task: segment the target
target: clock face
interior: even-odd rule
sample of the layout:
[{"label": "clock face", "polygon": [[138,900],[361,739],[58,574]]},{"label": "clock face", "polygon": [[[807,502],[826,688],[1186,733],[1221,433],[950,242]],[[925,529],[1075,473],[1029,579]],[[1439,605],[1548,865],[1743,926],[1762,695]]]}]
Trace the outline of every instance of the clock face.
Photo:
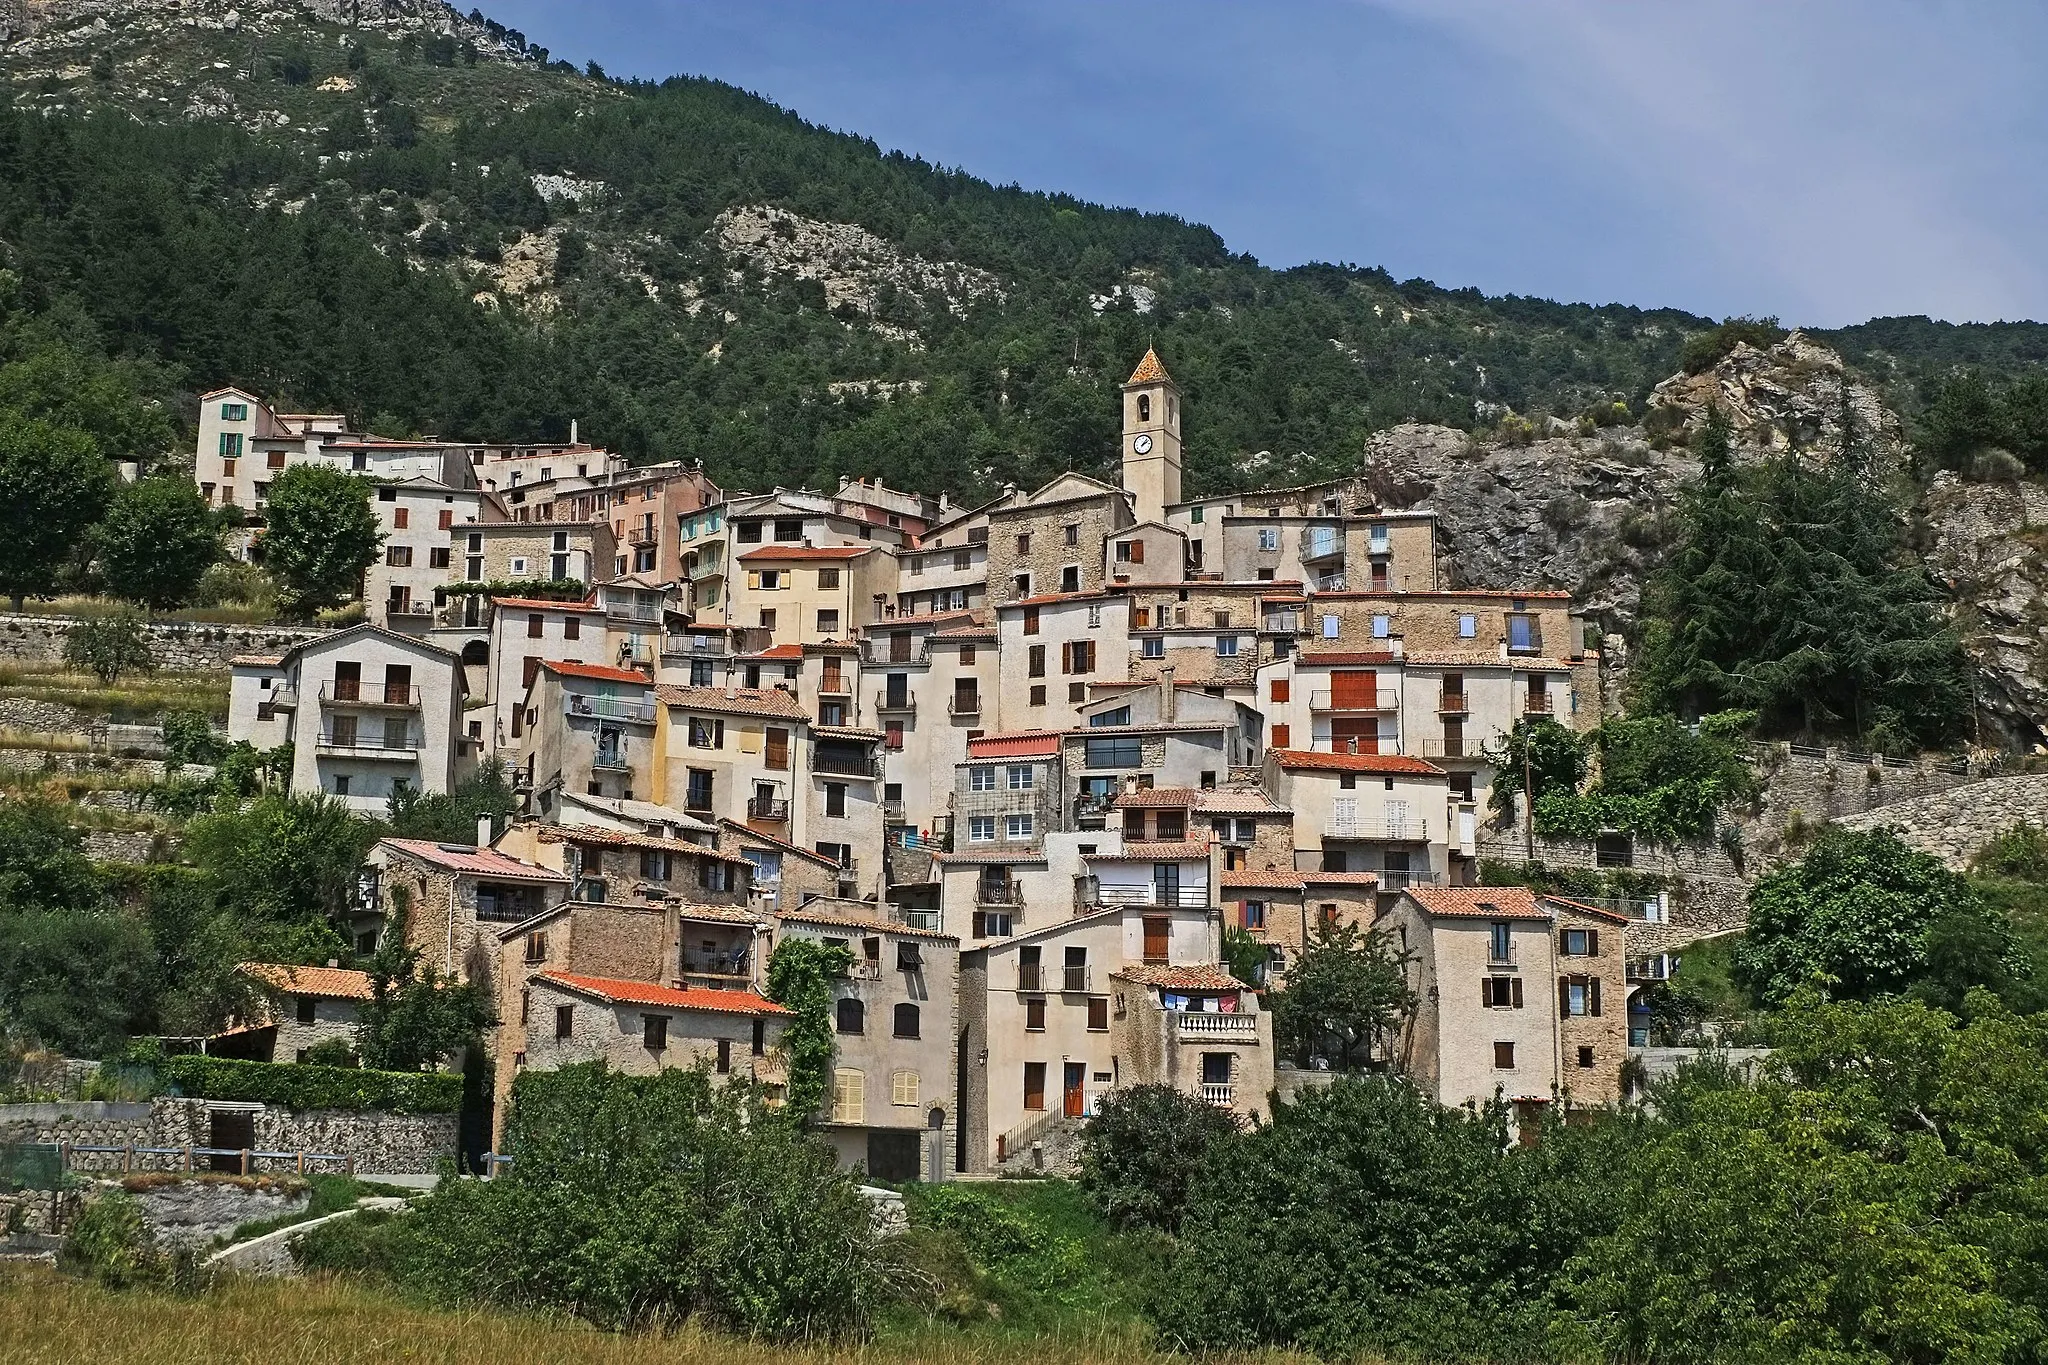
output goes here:
[{"label": "clock face", "polygon": [[1134,439],[1133,446],[1134,451],[1140,455],[1148,454],[1152,448],[1152,437],[1148,434],[1140,434]]}]

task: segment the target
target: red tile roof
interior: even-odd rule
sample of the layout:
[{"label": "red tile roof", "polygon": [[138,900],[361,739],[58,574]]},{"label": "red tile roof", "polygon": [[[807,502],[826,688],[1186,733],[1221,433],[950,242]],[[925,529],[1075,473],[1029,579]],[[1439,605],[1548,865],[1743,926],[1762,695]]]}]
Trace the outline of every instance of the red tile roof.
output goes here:
[{"label": "red tile roof", "polygon": [[807,715],[792,695],[778,688],[762,689],[676,686],[663,684],[654,688],[657,699],[666,705],[697,710],[806,721]]},{"label": "red tile roof", "polygon": [[555,599],[535,599],[515,597],[493,596],[490,600],[498,607],[533,610],[547,610],[588,614],[601,614],[602,609],[595,604],[594,599],[587,598],[579,601],[571,601]]},{"label": "red tile roof", "polygon": [[1625,925],[1631,922],[1630,917],[1623,913],[1568,898],[1551,895],[1545,895],[1542,899],[1553,904],[1562,906],[1577,912],[1588,914]]},{"label": "red tile roof", "polygon": [[771,648],[746,657],[758,659],[802,659],[804,652],[803,645],[795,643],[789,643],[771,647]]},{"label": "red tile roof", "polygon": [[526,863],[491,849],[452,844],[445,845],[426,840],[387,838],[379,841],[379,846],[395,850],[454,872],[504,879],[568,883],[571,879],[560,872]]},{"label": "red tile roof", "polygon": [[784,921],[902,935],[936,940],[957,941],[957,936],[938,931],[916,928],[894,921],[802,907],[780,913],[778,917]]},{"label": "red tile roof", "polygon": [[1101,601],[1108,598],[1126,596],[1127,593],[1099,590],[1067,593],[1050,593],[998,603],[999,610],[1004,610],[1083,601]]},{"label": "red tile roof", "polygon": [[834,546],[770,545],[739,555],[737,560],[742,563],[788,561],[833,560],[848,560],[874,552],[878,547],[871,545]]},{"label": "red tile roof", "polygon": [[335,999],[368,1000],[373,998],[370,976],[365,972],[329,967],[313,967],[271,963],[245,962],[237,965],[238,971],[278,991],[291,994]]},{"label": "red tile roof", "polygon": [[1277,870],[1254,871],[1250,870],[1222,871],[1219,883],[1224,890],[1277,889],[1301,890],[1304,885],[1304,876],[1297,872]]},{"label": "red tile roof", "polygon": [[539,824],[537,833],[541,842],[639,848],[676,852],[716,861],[740,863],[742,859],[726,854],[711,846],[644,833],[623,831],[583,825],[569,826],[550,824]]},{"label": "red tile roof", "polygon": [[795,855],[822,866],[833,868],[840,866],[835,859],[755,829],[741,822],[721,817],[719,824],[741,838],[757,840],[784,853]]},{"label": "red tile roof", "polygon": [[1317,599],[1386,599],[1391,600],[1404,598],[1477,599],[1488,601],[1515,600],[1570,601],[1570,592],[1555,590],[1506,590],[1462,589],[1412,590],[1387,588],[1374,590],[1339,590],[1317,591]]},{"label": "red tile roof", "polygon": [[1111,975],[1122,979],[1175,991],[1236,992],[1248,990],[1247,986],[1220,967],[1211,965],[1187,966],[1134,965],[1118,968]]},{"label": "red tile roof", "polygon": [[1531,919],[1548,920],[1552,917],[1529,889],[1521,887],[1474,887],[1410,886],[1404,894],[1433,916],[1440,917],[1494,919]]},{"label": "red tile roof", "polygon": [[239,655],[231,657],[228,662],[233,667],[256,667],[269,668],[281,666],[283,659],[283,655],[255,655]]},{"label": "red tile roof", "polygon": [[1127,381],[1127,385],[1162,382],[1171,382],[1170,377],[1153,349],[1149,348]]},{"label": "red tile roof", "polygon": [[1280,806],[1261,790],[1216,790],[1202,792],[1199,807],[1203,812],[1221,814],[1288,814],[1287,808]]},{"label": "red tile roof", "polygon": [[1084,861],[1141,861],[1206,859],[1209,852],[1209,844],[1192,840],[1174,841],[1152,841],[1126,840],[1122,853],[1081,854]]},{"label": "red tile roof", "polygon": [[1062,734],[1057,731],[1036,730],[984,736],[967,741],[967,755],[970,760],[1018,757],[1050,756],[1059,752]]},{"label": "red tile roof", "polygon": [[552,972],[535,974],[532,980],[558,985],[612,1003],[762,1016],[790,1014],[789,1010],[750,991],[693,988],[679,989],[650,982]]},{"label": "red tile roof", "polygon": [[1297,665],[1306,667],[1368,665],[1389,665],[1399,662],[1390,652],[1303,652],[1297,655]]},{"label": "red tile roof", "polygon": [[1271,751],[1271,756],[1282,769],[1422,775],[1443,775],[1443,770],[1428,762],[1407,756],[1386,754],[1356,754],[1283,749]]},{"label": "red tile roof", "polygon": [[1305,885],[1346,885],[1377,886],[1380,881],[1377,873],[1360,871],[1352,872],[1323,872],[1319,871],[1302,873]]},{"label": "red tile roof", "polygon": [[599,681],[634,683],[648,686],[652,681],[648,675],[639,671],[573,661],[551,661],[542,662],[541,667],[549,672],[564,676]]},{"label": "red tile roof", "polygon": [[1192,808],[1199,804],[1205,793],[1195,788],[1157,787],[1123,792],[1111,801],[1112,808],[1123,809],[1146,808]]}]

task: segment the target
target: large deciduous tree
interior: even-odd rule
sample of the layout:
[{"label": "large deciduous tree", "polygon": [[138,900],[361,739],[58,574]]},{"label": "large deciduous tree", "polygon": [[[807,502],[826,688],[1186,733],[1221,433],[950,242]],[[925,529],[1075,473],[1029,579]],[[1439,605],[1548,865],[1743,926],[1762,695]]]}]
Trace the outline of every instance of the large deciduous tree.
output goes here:
[{"label": "large deciduous tree", "polygon": [[114,594],[158,611],[189,603],[203,574],[220,556],[219,526],[195,487],[185,478],[162,474],[121,488],[111,501],[95,535],[103,574]]},{"label": "large deciduous tree", "polygon": [[271,485],[267,501],[266,526],[258,546],[262,563],[283,586],[287,606],[303,614],[347,599],[359,591],[363,574],[375,558],[384,535],[368,502],[373,484],[322,466],[298,465],[285,469]]},{"label": "large deciduous tree", "polygon": [[100,517],[114,486],[110,467],[88,434],[38,419],[19,420],[12,414],[0,412],[0,590],[19,612],[26,598],[54,593],[60,573],[72,561],[89,530]]},{"label": "large deciduous tree", "polygon": [[1348,923],[1324,928],[1311,938],[1288,972],[1284,988],[1273,995],[1272,1006],[1279,1045],[1304,1062],[1312,1054],[1328,1050],[1337,1069],[1348,1070],[1371,1063],[1375,1050],[1383,1050],[1414,1010],[1417,1001],[1403,971],[1403,957],[1394,951],[1387,936],[1379,931],[1366,932]]}]

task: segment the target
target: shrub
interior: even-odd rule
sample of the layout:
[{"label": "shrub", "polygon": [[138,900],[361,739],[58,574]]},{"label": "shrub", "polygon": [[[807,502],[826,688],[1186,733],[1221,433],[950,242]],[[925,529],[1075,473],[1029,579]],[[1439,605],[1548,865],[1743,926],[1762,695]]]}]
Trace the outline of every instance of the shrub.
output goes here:
[{"label": "shrub", "polygon": [[1082,1131],[1079,1180],[1105,1218],[1120,1227],[1149,1226],[1171,1232],[1178,1227],[1192,1175],[1212,1147],[1237,1135],[1238,1127],[1234,1115],[1167,1085],[1141,1085],[1111,1092]]},{"label": "shrub", "polygon": [[1698,374],[1712,367],[1734,350],[1737,344],[1745,342],[1759,349],[1766,349],[1784,339],[1788,334],[1775,318],[1733,317],[1713,328],[1688,336],[1682,346],[1681,363],[1685,374]]},{"label": "shrub", "polygon": [[2048,882],[2048,828],[2023,820],[2003,830],[1980,850],[1972,861],[1972,869],[1980,874],[2011,877],[2034,882]]},{"label": "shrub", "polygon": [[368,1110],[412,1114],[454,1113],[461,1107],[462,1077],[454,1073],[387,1072],[338,1066],[244,1061],[197,1055],[166,1056],[158,1065],[162,1079],[188,1097],[276,1104],[292,1109]]},{"label": "shrub", "polygon": [[111,686],[128,673],[149,673],[155,670],[155,655],[142,614],[131,608],[124,608],[105,615],[74,620],[66,641],[64,657],[66,663],[93,673],[103,684]]},{"label": "shrub", "polygon": [[138,1202],[124,1190],[109,1190],[86,1205],[63,1247],[60,1263],[67,1269],[112,1290],[153,1287],[188,1293],[203,1287],[207,1274],[198,1249],[184,1246],[163,1247],[143,1218]]}]

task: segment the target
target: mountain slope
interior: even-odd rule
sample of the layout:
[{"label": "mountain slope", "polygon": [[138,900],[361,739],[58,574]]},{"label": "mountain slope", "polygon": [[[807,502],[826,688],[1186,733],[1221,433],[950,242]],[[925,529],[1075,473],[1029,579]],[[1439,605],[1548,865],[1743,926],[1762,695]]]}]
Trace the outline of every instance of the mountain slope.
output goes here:
[{"label": "mountain slope", "polygon": [[[1353,472],[1368,434],[1408,420],[1488,427],[1505,411],[1571,414],[1620,399],[1638,410],[1706,320],[1682,312],[1497,298],[1335,265],[1269,271],[1195,224],[986,184],[812,125],[757,98],[704,79],[624,86],[570,70],[474,12],[467,19],[433,0],[313,0],[244,11],[222,0],[29,0],[26,29],[0,49],[13,115],[0,117],[0,264],[17,274],[28,311],[90,323],[109,349],[164,361],[182,392],[237,381],[305,407],[344,408],[384,429],[560,437],[569,422],[639,458],[698,457],[727,484],[824,483],[851,471],[972,494],[1114,459],[1112,388],[1150,340],[1186,387],[1189,490]],[[1967,352],[1994,368],[2039,364],[2048,353],[2048,327],[1957,328],[1893,318],[1846,332],[1849,349],[1910,410],[1914,382]]]}]

